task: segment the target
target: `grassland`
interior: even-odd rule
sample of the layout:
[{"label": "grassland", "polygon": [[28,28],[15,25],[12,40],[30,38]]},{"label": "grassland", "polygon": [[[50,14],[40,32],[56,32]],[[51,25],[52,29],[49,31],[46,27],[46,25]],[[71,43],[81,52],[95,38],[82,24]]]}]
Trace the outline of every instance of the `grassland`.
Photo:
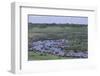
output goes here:
[{"label": "grassland", "polygon": [[[32,47],[32,42],[35,41],[41,40],[54,39],[64,39],[68,40],[68,45],[70,46],[69,48],[65,48],[66,52],[67,51],[73,50],[77,52],[78,51],[88,51],[88,35],[87,31],[88,33],[88,29],[87,25],[71,24],[30,24],[29,22],[28,31],[28,48]],[[61,59],[65,57],[60,57],[52,55],[47,54],[44,56],[45,55],[40,55],[40,53],[35,53],[29,50],[28,51],[29,53],[28,54],[29,60],[41,60],[56,59]]]},{"label": "grassland", "polygon": [[37,52],[29,51],[28,54],[29,55],[28,60],[52,60],[56,59],[54,60],[59,59],[67,59],[65,58],[69,59],[73,59],[73,57],[64,57],[53,55],[45,53],[42,53],[42,54],[39,52]]}]

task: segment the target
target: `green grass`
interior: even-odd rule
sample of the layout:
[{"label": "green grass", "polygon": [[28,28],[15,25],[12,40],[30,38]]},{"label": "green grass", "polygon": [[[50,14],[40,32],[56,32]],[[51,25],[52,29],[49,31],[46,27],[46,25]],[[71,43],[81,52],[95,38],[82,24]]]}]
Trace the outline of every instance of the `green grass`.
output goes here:
[{"label": "green grass", "polygon": [[43,54],[39,53],[41,52],[36,52],[30,51],[28,53],[28,60],[48,60],[61,59],[67,59],[65,58],[70,59],[72,58],[70,57],[63,57],[54,55],[48,54],[41,53]]},{"label": "green grass", "polygon": [[64,27],[57,26],[51,27],[53,26],[49,26],[45,28],[42,28],[36,27],[30,28],[29,32],[44,32],[45,33],[50,32],[48,33],[52,32],[50,33],[57,32],[82,32],[85,31],[83,32],[87,31],[86,27],[80,27],[82,26],[78,27],[80,26],[76,27],[78,26],[73,27],[71,26],[72,27],[68,26]]},{"label": "green grass", "polygon": [[[40,25],[42,28],[38,27],[40,26],[31,25],[31,28],[28,28],[28,46],[31,46],[32,42],[35,41],[41,40],[52,39],[64,39],[68,40],[68,45],[70,45],[70,47],[68,48],[64,48],[67,50],[65,51],[73,50],[78,51],[76,50],[81,51],[88,51],[88,26],[86,25],[80,26],[82,25],[78,26],[80,25],[76,26],[77,25],[71,26],[69,25],[68,27],[67,25],[62,27],[62,25],[56,26],[58,25],[50,26],[50,25],[44,28],[44,27],[41,26],[44,24]],[[29,51],[28,55],[30,56],[28,56],[29,58],[27,59],[32,60],[42,60],[57,59],[63,59],[66,57],[61,57],[48,54],[41,56],[40,53],[36,53],[32,52]]]}]

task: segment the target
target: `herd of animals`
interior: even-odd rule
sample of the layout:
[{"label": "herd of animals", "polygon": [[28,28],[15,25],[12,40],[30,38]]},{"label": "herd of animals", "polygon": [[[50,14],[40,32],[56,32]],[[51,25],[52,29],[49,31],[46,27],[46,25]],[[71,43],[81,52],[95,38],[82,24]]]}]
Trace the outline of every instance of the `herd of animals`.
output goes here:
[{"label": "herd of animals", "polygon": [[74,50],[66,51],[65,48],[70,47],[68,44],[68,40],[64,39],[60,39],[56,40],[43,40],[35,41],[32,43],[32,47],[30,48],[29,49],[35,52],[46,53],[58,56],[69,57],[82,58],[87,58],[88,57],[88,53],[86,52],[78,51],[80,52],[75,52]]}]

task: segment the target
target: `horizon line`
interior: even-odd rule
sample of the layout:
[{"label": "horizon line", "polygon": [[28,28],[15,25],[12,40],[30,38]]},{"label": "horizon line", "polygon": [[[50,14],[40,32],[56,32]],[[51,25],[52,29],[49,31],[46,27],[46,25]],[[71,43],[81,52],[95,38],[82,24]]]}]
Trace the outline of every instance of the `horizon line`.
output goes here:
[{"label": "horizon line", "polygon": [[[75,23],[35,23],[29,22],[27,23],[36,24],[77,24]],[[79,25],[87,25],[89,24],[84,24],[76,23]]]}]

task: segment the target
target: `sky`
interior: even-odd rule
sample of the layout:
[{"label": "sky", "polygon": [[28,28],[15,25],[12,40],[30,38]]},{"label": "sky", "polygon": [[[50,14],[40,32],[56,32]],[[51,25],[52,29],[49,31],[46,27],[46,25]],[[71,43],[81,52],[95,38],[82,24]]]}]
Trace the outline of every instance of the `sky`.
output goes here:
[{"label": "sky", "polygon": [[88,17],[82,17],[78,16],[80,17],[76,16],[40,16],[36,15],[38,16],[34,15],[29,15],[28,18],[28,22],[31,23],[49,23],[47,24],[53,23],[60,24],[58,23],[62,24],[67,23],[72,24],[70,23],[75,24],[88,24]]}]

